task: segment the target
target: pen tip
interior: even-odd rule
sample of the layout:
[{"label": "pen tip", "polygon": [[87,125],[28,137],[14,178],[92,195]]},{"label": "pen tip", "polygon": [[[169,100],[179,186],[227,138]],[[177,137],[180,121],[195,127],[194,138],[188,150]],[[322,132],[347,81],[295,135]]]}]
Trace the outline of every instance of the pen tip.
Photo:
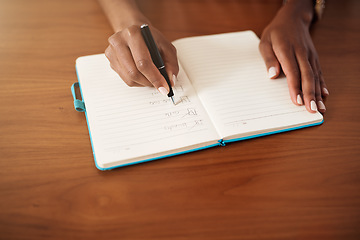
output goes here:
[{"label": "pen tip", "polygon": [[174,99],[172,95],[171,97],[170,97],[174,105],[176,105]]}]

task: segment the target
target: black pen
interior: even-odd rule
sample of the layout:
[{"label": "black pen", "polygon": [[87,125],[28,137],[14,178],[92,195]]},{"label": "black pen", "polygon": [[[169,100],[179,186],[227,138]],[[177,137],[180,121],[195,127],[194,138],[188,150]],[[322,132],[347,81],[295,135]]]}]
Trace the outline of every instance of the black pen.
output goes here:
[{"label": "black pen", "polygon": [[171,99],[174,105],[175,104],[173,96],[175,96],[174,95],[169,78],[167,74],[163,60],[157,47],[151,33],[148,25],[144,23],[141,27],[141,32],[143,37],[151,56],[153,62],[160,72],[165,79],[169,87],[169,93],[166,95],[171,98]]}]

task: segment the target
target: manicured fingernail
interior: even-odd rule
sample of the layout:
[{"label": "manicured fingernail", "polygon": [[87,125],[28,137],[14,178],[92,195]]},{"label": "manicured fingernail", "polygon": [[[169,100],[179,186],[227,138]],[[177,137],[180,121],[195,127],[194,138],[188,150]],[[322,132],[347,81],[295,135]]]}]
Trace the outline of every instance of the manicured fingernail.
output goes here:
[{"label": "manicured fingernail", "polygon": [[159,87],[158,90],[162,95],[166,96],[168,93],[169,92],[165,89],[167,88],[161,87]]},{"label": "manicured fingernail", "polygon": [[318,103],[319,109],[324,110],[326,110],[326,108],[323,102],[322,101],[318,101]]},{"label": "manicured fingernail", "polygon": [[329,95],[329,90],[328,92],[327,88],[323,88],[323,94],[328,95]]},{"label": "manicured fingernail", "polygon": [[301,97],[299,93],[297,96],[297,102],[299,105],[303,105],[303,102]]},{"label": "manicured fingernail", "polygon": [[172,79],[172,80],[174,87],[177,81],[177,77],[173,74]]},{"label": "manicured fingernail", "polygon": [[268,70],[268,76],[270,79],[276,76],[276,68],[274,67],[270,67]]},{"label": "manicured fingernail", "polygon": [[314,100],[313,99],[310,103],[310,107],[312,111],[317,111],[317,106]]}]

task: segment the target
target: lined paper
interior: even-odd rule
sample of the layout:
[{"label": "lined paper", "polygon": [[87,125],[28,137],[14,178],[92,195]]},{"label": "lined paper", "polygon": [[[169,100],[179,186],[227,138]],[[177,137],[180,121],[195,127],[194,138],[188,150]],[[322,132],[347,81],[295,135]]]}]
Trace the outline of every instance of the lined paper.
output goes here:
[{"label": "lined paper", "polygon": [[251,31],[231,33],[207,36],[193,37],[177,40],[174,43],[178,51],[178,57],[204,106],[214,123],[222,138],[227,139],[251,135],[272,130],[278,130],[313,122],[320,122],[323,116],[319,113],[312,114],[307,112],[304,106],[296,106],[291,102],[285,76],[275,80],[268,79],[265,65],[258,50],[259,38]]},{"label": "lined paper", "polygon": [[182,68],[180,68],[177,84],[174,88],[176,107],[168,97],[161,95],[156,89],[148,87],[138,87],[134,88],[128,87],[110,67],[109,62],[103,54],[77,58],[76,64],[83,97],[86,107],[87,118],[92,140],[93,148],[97,163],[102,166],[117,165],[145,156],[152,157],[161,156],[170,151],[176,152],[176,149],[183,149],[196,144],[200,146],[207,145],[211,142],[217,142],[219,136],[212,124]]}]

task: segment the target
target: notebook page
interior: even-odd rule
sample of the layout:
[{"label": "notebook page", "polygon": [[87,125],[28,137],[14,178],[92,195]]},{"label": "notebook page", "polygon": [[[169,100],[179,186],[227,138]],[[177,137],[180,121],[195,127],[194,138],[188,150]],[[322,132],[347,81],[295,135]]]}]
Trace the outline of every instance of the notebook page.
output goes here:
[{"label": "notebook page", "polygon": [[258,49],[259,39],[252,31],[243,31],[245,32],[230,33],[181,39],[173,42],[177,49],[179,59],[210,116],[222,138],[227,139],[246,136],[269,131],[283,129],[322,121],[322,115],[318,113],[312,114],[307,112],[304,106],[296,106],[291,102],[285,76],[275,80],[268,79],[265,65]]},{"label": "notebook page", "polygon": [[83,98],[85,103],[89,130],[92,140],[94,155],[99,166],[108,167],[126,163],[136,160],[141,160],[161,156],[165,153],[169,154],[172,150],[185,148],[196,144],[207,145],[211,142],[217,142],[219,138],[211,122],[198,99],[186,75],[181,68],[176,86],[174,90],[176,107],[168,97],[161,95],[155,88],[145,87],[138,87],[134,88],[128,87],[110,67],[105,55],[101,54],[77,58],[76,64]]}]

